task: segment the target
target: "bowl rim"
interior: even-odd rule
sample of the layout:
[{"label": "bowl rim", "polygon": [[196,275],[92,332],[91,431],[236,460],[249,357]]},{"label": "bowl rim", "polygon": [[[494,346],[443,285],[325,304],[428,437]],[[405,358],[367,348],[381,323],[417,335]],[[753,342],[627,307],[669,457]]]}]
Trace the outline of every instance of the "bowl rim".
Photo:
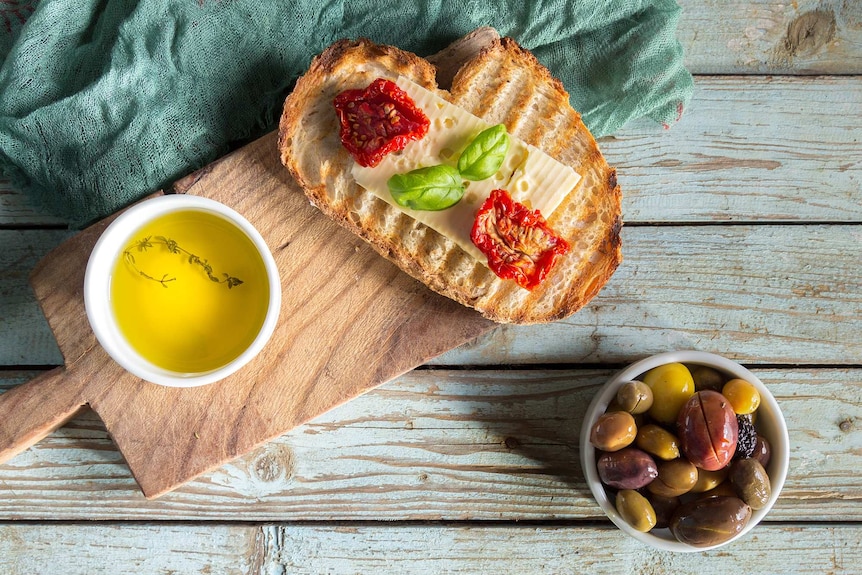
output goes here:
[{"label": "bowl rim", "polygon": [[[722,356],[708,352],[692,350],[680,350],[659,353],[632,363],[612,376],[594,396],[587,409],[580,433],[580,459],[586,482],[594,498],[609,519],[623,531],[638,540],[661,550],[680,552],[700,552],[724,546],[744,536],[768,514],[778,498],[785,481],[789,464],[789,435],[781,409],[771,392],[759,378],[741,364]],[[724,542],[710,546],[696,547],[675,540],[667,529],[660,529],[645,533],[635,530],[618,514],[599,478],[596,466],[596,448],[588,441],[594,419],[605,411],[620,384],[634,379],[652,368],[675,362],[713,367],[725,373],[748,381],[757,387],[761,395],[758,422],[769,421],[768,434],[772,450],[768,473],[772,491],[769,499],[763,508],[753,511],[748,524],[735,536]]]},{"label": "bowl rim", "polygon": [[[281,307],[281,284],[278,268],[270,250],[260,233],[244,216],[226,205],[205,197],[182,194],[168,194],[143,200],[120,213],[104,230],[95,244],[88,260],[84,280],[84,301],[87,318],[98,342],[113,360],[134,375],[146,381],[169,387],[195,387],[216,382],[234,373],[254,358],[268,342],[275,330]],[[249,346],[236,358],[217,368],[203,372],[183,373],[164,369],[155,365],[139,355],[123,338],[110,310],[110,281],[113,265],[121,250],[142,225],[155,218],[184,209],[208,212],[223,218],[241,230],[252,242],[263,260],[270,288],[265,318],[257,335]]]}]

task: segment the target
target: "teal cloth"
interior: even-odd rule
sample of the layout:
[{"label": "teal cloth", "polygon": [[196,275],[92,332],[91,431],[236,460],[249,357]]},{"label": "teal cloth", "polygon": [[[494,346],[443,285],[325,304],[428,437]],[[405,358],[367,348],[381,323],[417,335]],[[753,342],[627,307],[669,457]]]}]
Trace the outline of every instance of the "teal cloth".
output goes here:
[{"label": "teal cloth", "polygon": [[678,120],[692,93],[692,78],[684,67],[682,49],[675,36],[680,7],[672,0],[611,1],[507,0],[502,2],[422,0],[407,4],[397,0],[304,0],[271,2],[256,0],[41,0],[9,0],[0,4],[0,170],[46,209],[77,227],[91,223],[197,169],[237,146],[276,128],[282,101],[313,56],[337,39],[365,37],[428,56],[477,27],[490,25],[532,51],[565,84],[573,104],[596,137],[611,134],[632,119],[647,116],[667,126]]}]

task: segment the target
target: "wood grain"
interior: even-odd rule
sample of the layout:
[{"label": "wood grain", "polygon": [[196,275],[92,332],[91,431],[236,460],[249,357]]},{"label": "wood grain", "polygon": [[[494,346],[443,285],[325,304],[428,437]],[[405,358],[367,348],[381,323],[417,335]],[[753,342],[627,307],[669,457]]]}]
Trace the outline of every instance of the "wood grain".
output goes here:
[{"label": "wood grain", "polygon": [[65,222],[60,218],[48,214],[37,206],[31,198],[21,192],[10,180],[0,177],[0,226],[25,226],[40,225],[65,226]]},{"label": "wood grain", "polygon": [[494,573],[498,574],[671,573],[678,575],[701,575],[705,573],[744,573],[748,575],[787,573],[790,564],[794,573],[816,575],[853,575],[862,561],[862,530],[857,526],[812,526],[801,530],[793,526],[760,525],[748,536],[725,548],[702,553],[673,554],[650,549],[606,525],[511,526],[463,525],[256,525],[203,523],[198,525],[171,524],[151,525],[0,525],[0,570],[10,575],[56,572],[60,564],[65,575],[165,573],[263,575],[272,573],[350,575],[361,573]]},{"label": "wood grain", "polygon": [[[638,122],[599,143],[617,169],[623,190],[625,261],[611,285],[571,323],[534,329],[501,329],[354,399],[156,500],[145,499],[101,419],[86,409],[34,446],[0,466],[0,552],[0,572],[12,575],[39,573],[411,573],[745,573],[856,574],[862,561],[859,462],[862,387],[858,258],[862,244],[862,175],[860,133],[862,30],[859,3],[841,0],[749,1],[690,0],[684,3],[678,31],[695,84],[695,95],[681,123],[666,131]],[[577,427],[593,389],[620,364],[678,346],[731,355],[753,368],[781,401],[793,441],[789,479],[776,508],[751,535],[723,550],[689,555],[660,554],[633,542],[605,521],[583,485],[574,445]],[[69,236],[47,227],[61,226],[0,178],[0,250],[0,366],[59,365],[63,360],[25,279],[37,260]],[[0,369],[0,389],[8,389],[48,371]]]},{"label": "wood grain", "polygon": [[732,226],[687,226],[631,227],[623,229],[624,261],[601,293],[579,313],[539,330],[507,325],[430,362],[437,365],[563,362],[625,362],[633,354],[649,354],[672,349],[703,349],[754,364],[816,364],[859,365],[862,360],[862,340],[857,335],[862,327],[862,277],[858,272],[862,230],[859,225],[736,225]]},{"label": "wood grain", "polygon": [[[723,208],[718,192],[731,192],[726,215],[742,217],[759,215],[745,199],[744,190],[752,186],[751,170],[759,166],[768,182],[782,183],[776,173],[768,171],[769,162],[781,162],[781,171],[793,171],[794,160],[811,166],[832,157],[836,167],[851,166],[859,183],[858,139],[852,147],[852,134],[859,131],[860,80],[851,76],[862,74],[862,4],[845,0],[804,0],[793,2],[774,0],[688,0],[683,2],[677,35],[685,50],[685,64],[695,76],[696,93],[683,121],[689,130],[705,124],[711,128],[693,139],[680,135],[684,125],[677,125],[662,137],[659,127],[645,122],[647,133],[633,127],[617,134],[642,151],[651,151],[645,158],[654,158],[657,150],[663,155],[658,161],[676,162],[693,155],[693,163],[709,170],[694,174],[694,182],[688,184],[684,165],[672,164],[673,171],[654,169],[652,176],[666,176],[659,182],[652,180],[650,191],[666,191],[671,183],[674,200],[658,207],[667,218],[678,207],[681,213],[697,219],[711,218]],[[796,218],[805,213],[794,206],[794,200],[805,203],[820,212],[815,217],[858,218],[860,204],[831,188],[832,175],[846,182],[850,175],[847,168],[820,173],[808,168],[804,177],[815,181],[795,184],[792,176],[786,192],[773,189],[766,194],[776,206],[773,218]],[[7,181],[0,179],[0,225],[56,225],[63,221],[43,214]],[[647,203],[632,206],[628,198],[633,188],[641,188],[640,180],[633,180],[624,187],[623,213],[631,219],[663,217],[649,214]],[[774,158],[769,144],[756,155],[759,142],[754,135],[767,131],[782,158]],[[710,99],[711,75],[730,74],[718,81],[727,87]],[[711,136],[729,136],[717,151],[706,141],[699,143],[700,136]],[[612,144],[599,143],[612,159],[635,160],[641,155],[614,156]],[[827,197],[819,202],[809,196],[812,188]],[[700,98],[709,100],[710,109],[698,111]],[[832,78],[790,76],[836,74]],[[836,99],[846,101],[836,110],[831,109]],[[688,186],[692,198],[681,202]],[[740,162],[748,156],[760,164]],[[829,24],[833,15],[835,20],[834,32]],[[642,167],[635,163],[638,179]],[[618,169],[621,178],[628,170]],[[842,214],[842,209],[849,209],[851,215]],[[744,173],[733,174],[740,166]],[[682,177],[666,177],[677,172]],[[787,193],[783,199],[772,196]],[[701,206],[698,198],[708,201]]]},{"label": "wood grain", "polygon": [[282,318],[267,348],[240,372],[216,384],[192,389],[165,388],[139,380],[116,365],[96,343],[83,309],[83,274],[91,248],[109,221],[100,222],[67,241],[38,263],[31,276],[34,291],[63,353],[66,368],[50,390],[27,383],[0,397],[0,460],[5,460],[46,435],[67,417],[71,405],[89,404],[101,417],[145,494],[154,497],[249,450],[322,413],[490,329],[491,323],[456,303],[432,293],[378,256],[372,249],[312,208],[278,161],[274,133],[222,159],[197,176],[187,193],[203,195],[230,205],[255,224],[274,254],[282,278]]},{"label": "wood grain", "polygon": [[[685,4],[678,35],[686,47],[687,61],[695,74],[695,93],[681,123],[666,131],[649,121],[635,123],[598,143],[612,165],[617,167],[623,191],[623,212],[627,221],[778,220],[817,220],[860,221],[860,202],[846,202],[848,194],[859,194],[861,142],[854,136],[860,131],[862,94],[862,24],[844,29],[825,51],[791,59],[786,66],[769,66],[767,52],[781,41],[781,33],[798,12],[789,3],[771,1],[731,3],[705,0]],[[40,212],[7,181],[0,179],[0,225],[56,225],[61,222]],[[725,45],[742,38],[761,13],[766,14],[771,36],[759,48],[752,44],[742,45],[738,53]],[[834,71],[845,76],[822,77],[737,75],[717,77],[708,74],[750,73],[761,69],[764,74]],[[766,211],[756,203],[759,198],[767,203]],[[734,64],[738,58],[749,64]]]},{"label": "wood grain", "polygon": [[28,276],[39,260],[60,243],[71,236],[69,232],[57,230],[20,231],[14,230],[0,230],[0,365],[59,365],[63,361],[53,334],[50,330],[28,282]]},{"label": "wood grain", "polygon": [[770,0],[690,0],[680,3],[683,9],[676,34],[685,49],[687,67],[695,74],[862,74],[862,5],[851,0],[796,0],[789,2]]},{"label": "wood grain", "polygon": [[[697,76],[694,97],[681,122],[667,131],[648,121],[636,122],[598,144],[616,170],[623,190],[623,213],[626,223],[671,222],[677,223],[731,221],[801,222],[816,221],[855,222],[862,220],[862,201],[858,201],[862,179],[862,143],[857,136],[862,129],[862,76],[820,78],[736,76],[727,77]],[[0,203],[0,225],[22,221]],[[33,214],[30,225],[52,224],[53,219]],[[5,198],[24,197],[7,188]]]},{"label": "wood grain", "polygon": [[[856,336],[862,328],[862,279],[858,272],[859,253],[862,248],[862,229],[856,224],[814,225],[741,225],[627,226],[623,228],[624,261],[600,294],[583,309],[566,320],[544,326],[500,326],[466,346],[462,346],[431,361],[435,365],[486,365],[590,362],[623,362],[633,355],[685,348],[701,349],[760,364],[858,364],[862,359],[862,340]],[[10,365],[32,365],[55,350],[53,341],[44,335],[39,340],[32,334],[44,334],[47,330],[35,299],[25,293],[14,307],[27,320],[9,326],[19,336],[0,339],[4,357],[21,358]],[[43,232],[17,233],[34,238]],[[0,311],[8,304],[0,301]]]},{"label": "wood grain", "polygon": [[862,222],[862,142],[857,135],[862,131],[862,77],[799,78],[781,77],[701,77],[696,78],[694,96],[682,120],[668,131],[641,121],[598,143],[611,165],[615,165],[623,192],[623,216],[626,223],[673,222]]},{"label": "wood grain", "polygon": [[[638,245],[648,230],[636,231],[633,226],[649,222],[693,223],[822,222],[852,223],[862,221],[862,175],[861,116],[854,111],[862,106],[862,81],[858,78],[817,78],[807,79],[732,77],[699,80],[693,108],[681,124],[668,131],[633,127],[601,145],[616,166],[624,189],[624,264],[612,280],[612,286],[637,287],[630,261],[641,258]],[[843,342],[835,354],[817,342],[835,340],[823,314],[834,302],[818,311],[819,293],[832,300],[831,289],[850,294],[859,282],[829,287],[833,271],[840,277],[852,273],[854,253],[859,251],[859,231],[852,225],[827,232],[815,227],[763,229],[782,254],[780,260],[768,262],[786,297],[799,297],[814,314],[814,323],[802,322],[804,352],[786,338],[779,348],[748,332],[773,331],[775,321],[789,327],[798,321],[788,309],[756,324],[738,319],[727,332],[725,312],[708,306],[705,316],[696,309],[687,310],[683,318],[697,317],[702,327],[693,332],[680,328],[674,306],[662,303],[661,325],[672,326],[659,334],[666,345],[687,345],[775,362],[848,362],[855,352],[854,338]],[[8,336],[0,339],[0,365],[56,365],[61,358],[24,278],[38,258],[67,236],[57,231],[0,231],[0,264],[8,274],[0,279],[0,320]],[[561,351],[559,330],[543,330],[548,337],[530,337],[531,330],[519,329],[517,338],[506,329],[480,347],[479,356],[472,349],[442,358],[445,363],[541,361],[545,348],[551,358]],[[728,258],[734,263],[726,273],[728,282],[748,282],[752,267],[757,267],[757,254],[744,246],[755,227],[719,231],[730,244],[713,246],[705,253],[697,254],[708,272]],[[563,354],[560,361],[615,359],[611,346],[623,343],[622,351],[643,334],[633,332],[594,341],[586,326],[578,324],[579,331],[564,337],[578,341],[578,347]],[[601,307],[602,318],[619,330],[629,331],[628,318],[614,319],[610,312],[650,314],[649,309]],[[710,234],[717,229],[693,230],[655,236],[654,253],[665,238],[682,243],[677,249],[683,251],[688,235]],[[677,287],[695,299],[711,297],[698,291],[709,285],[685,281]],[[660,273],[670,273],[680,280],[668,254],[658,254]],[[574,318],[595,320],[604,295]],[[810,233],[818,235],[818,245],[827,244],[826,253],[816,254],[817,246],[805,246]],[[797,281],[796,276],[804,269],[813,270],[812,281]],[[858,320],[858,307],[848,309],[852,324]],[[769,285],[759,285],[754,296],[763,297]],[[794,244],[815,252],[793,254]],[[754,260],[739,259],[738,245]],[[508,350],[515,340],[514,356],[497,351]],[[759,242],[766,250],[774,249],[770,242]],[[644,290],[632,294],[632,298],[643,299]],[[816,326],[826,327],[825,339]],[[673,257],[686,259],[682,252]]]},{"label": "wood grain", "polygon": [[0,525],[0,572],[9,575],[30,575],[40,573],[63,573],[68,575],[168,573],[196,574],[245,575],[255,573],[263,574],[260,563],[265,557],[257,542],[263,539],[263,530],[259,528],[226,525],[222,526],[202,525],[198,526],[94,525],[48,525],[43,526],[11,525]]},{"label": "wood grain", "polygon": [[[92,413],[82,414],[29,450],[0,467],[0,520],[36,520],[46,517],[67,520],[373,521],[466,520],[599,520],[602,513],[585,486],[579,461],[579,430],[588,403],[614,370],[602,369],[535,370],[417,370],[404,375],[153,501],[144,499],[100,420]],[[775,395],[787,420],[792,447],[787,485],[767,521],[862,521],[862,479],[858,472],[859,446],[862,442],[862,369],[771,368],[754,370]],[[28,375],[10,375],[5,384],[10,387]]]}]

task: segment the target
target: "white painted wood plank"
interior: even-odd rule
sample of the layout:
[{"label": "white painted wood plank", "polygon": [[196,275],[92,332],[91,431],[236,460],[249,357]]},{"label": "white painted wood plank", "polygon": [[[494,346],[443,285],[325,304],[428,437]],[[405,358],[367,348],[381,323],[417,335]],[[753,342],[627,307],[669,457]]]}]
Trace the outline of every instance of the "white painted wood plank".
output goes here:
[{"label": "white painted wood plank", "polygon": [[[474,342],[438,357],[432,365],[550,363],[623,363],[634,357],[674,349],[702,349],[761,364],[862,364],[862,277],[857,270],[862,249],[862,225],[785,225],[763,226],[735,226],[623,227],[623,262],[606,287],[588,306],[566,320],[543,326],[502,326]],[[0,365],[41,365],[61,363],[55,342],[25,280],[39,256],[58,243],[67,231],[0,231],[0,266],[7,277],[0,277],[0,334]]]},{"label": "white painted wood plank", "polygon": [[70,232],[58,230],[22,231],[9,230],[0,230],[0,365],[61,365],[63,360],[55,339],[28,283],[28,275],[39,260],[52,249],[71,236]]},{"label": "white painted wood plank", "polygon": [[682,120],[668,131],[648,122],[639,122],[598,143],[611,165],[616,166],[623,195],[623,218],[625,222],[811,221],[862,222],[862,138],[862,77],[796,78],[762,78],[738,77],[696,77],[694,97]]},{"label": "white painted wood plank", "polygon": [[[862,221],[862,141],[857,137],[862,130],[862,77],[823,77],[809,78],[736,76],[732,77],[696,77],[695,95],[681,122],[668,131],[648,121],[636,123],[599,143],[611,164],[616,166],[623,191],[623,215],[626,222],[757,221]],[[53,224],[57,221],[27,210],[26,199],[0,185],[0,225],[26,225]]]},{"label": "white painted wood plank", "polygon": [[70,575],[164,573],[201,574],[298,575],[375,573],[512,574],[648,573],[658,575],[700,575],[707,573],[846,575],[856,574],[862,559],[862,529],[855,525],[823,526],[759,526],[750,535],[721,549],[699,553],[676,554],[652,550],[608,526],[418,525],[256,525],[162,524],[157,526],[109,524],[21,525],[0,525],[0,571],[12,575],[31,575],[35,573],[59,573]]},{"label": "white painted wood plank", "polygon": [[[93,519],[272,521],[369,520],[601,520],[602,514],[586,487],[579,462],[579,430],[588,403],[612,371],[587,369],[506,371],[466,370],[416,370],[344,405],[157,500],[145,501],[99,420],[90,411],[0,467],[0,520]],[[862,478],[857,471],[862,438],[862,369],[754,369],[778,399],[786,418],[792,444],[789,478],[769,521],[862,521]],[[28,373],[7,373],[6,386],[26,380]]]},{"label": "white painted wood plank", "polygon": [[197,574],[242,575],[261,573],[256,558],[263,555],[256,540],[262,537],[262,530],[250,526],[178,525],[102,524],[82,525],[47,524],[43,525],[8,525],[0,525],[0,573],[11,575],[57,574],[62,575],[178,574],[189,575]]},{"label": "white painted wood plank", "polygon": [[747,537],[724,548],[708,552],[682,554],[656,551],[611,528],[584,527],[478,526],[465,527],[423,526],[403,528],[397,525],[392,527],[358,528],[271,527],[267,534],[279,550],[272,572],[345,574],[352,573],[405,573],[533,574],[538,573],[571,574],[593,573],[600,574],[644,573],[659,575],[701,575],[705,573],[784,574],[857,574],[862,554],[862,530],[857,526],[761,527]]},{"label": "white painted wood plank", "polygon": [[444,354],[430,363],[437,365],[563,362],[624,363],[635,357],[675,349],[701,349],[756,364],[825,364],[860,365],[862,354],[862,274],[858,273],[862,244],[862,225],[764,226],[624,227],[622,235],[624,260],[607,285],[590,304],[566,320],[543,326],[503,326],[467,345]]},{"label": "white painted wood plank", "polygon": [[686,66],[695,74],[862,74],[862,5],[852,0],[796,0],[789,2],[778,0],[683,0],[680,4],[683,8],[676,34],[684,48]]}]

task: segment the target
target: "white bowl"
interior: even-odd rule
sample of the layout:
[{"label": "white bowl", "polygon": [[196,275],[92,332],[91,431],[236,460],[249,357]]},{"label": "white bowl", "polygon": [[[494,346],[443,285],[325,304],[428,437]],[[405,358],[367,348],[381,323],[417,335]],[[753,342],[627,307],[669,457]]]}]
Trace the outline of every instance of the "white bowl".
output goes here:
[{"label": "white bowl", "polygon": [[[606,514],[622,531],[643,542],[661,550],[684,552],[698,552],[723,546],[745,535],[763,519],[774,505],[785,482],[789,458],[789,438],[784,418],[776,401],[765,385],[751,372],[736,362],[714,354],[697,351],[673,351],[652,356],[632,364],[616,374],[602,387],[589,406],[581,429],[580,444],[581,462],[587,483],[595,499]],[[691,365],[702,365],[709,366],[730,377],[743,379],[753,384],[759,391],[762,400],[757,412],[757,430],[769,441],[772,451],[767,470],[771,485],[771,495],[766,505],[758,510],[753,510],[749,522],[740,532],[727,541],[711,546],[696,547],[677,541],[667,528],[654,529],[647,533],[635,530],[617,513],[614,501],[609,496],[599,477],[596,465],[596,450],[589,440],[591,428],[598,417],[605,412],[622,382],[636,379],[649,370],[658,366],[675,362]]]},{"label": "white bowl", "polygon": [[[281,305],[281,288],[278,270],[273,257],[263,238],[250,222],[234,210],[216,201],[201,197],[177,194],[161,196],[143,201],[129,208],[120,215],[105,229],[90,255],[84,279],[84,300],[88,319],[98,341],[109,355],[126,370],[149,382],[172,387],[192,387],[213,383],[232,374],[245,365],[262,350],[275,330]],[[204,211],[220,216],[240,229],[253,243],[263,260],[269,284],[269,300],[262,326],[249,346],[229,363],[206,372],[184,373],[167,370],[153,364],[136,352],[121,334],[112,311],[110,291],[113,268],[122,251],[142,226],[155,218],[180,210]]]}]

